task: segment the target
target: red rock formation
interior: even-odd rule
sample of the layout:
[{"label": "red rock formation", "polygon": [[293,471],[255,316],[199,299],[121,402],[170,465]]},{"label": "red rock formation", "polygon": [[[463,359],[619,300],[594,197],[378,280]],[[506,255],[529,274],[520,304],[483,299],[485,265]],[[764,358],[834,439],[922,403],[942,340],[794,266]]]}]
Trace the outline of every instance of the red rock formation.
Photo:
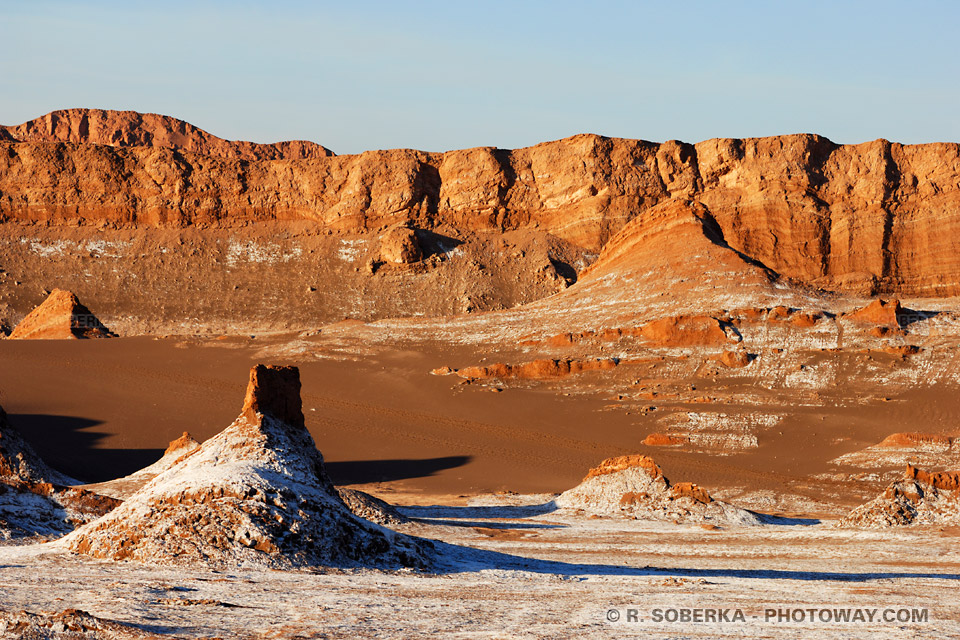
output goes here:
[{"label": "red rock formation", "polygon": [[657,433],[651,433],[643,440],[642,444],[649,446],[677,446],[687,444],[689,443],[689,437],[685,436],[671,434]]},{"label": "red rock formation", "polygon": [[156,114],[95,109],[67,109],[55,111],[17,126],[0,127],[0,140],[27,142],[60,142],[103,145],[115,147],[153,147],[168,148],[203,155],[225,158],[249,160],[305,159],[331,156],[332,152],[313,142],[293,141],[268,144],[224,140],[179,119]]},{"label": "red rock formation", "polygon": [[604,460],[589,472],[580,484],[556,497],[555,502],[560,508],[570,508],[595,513],[672,521],[715,522],[727,524],[756,525],[761,521],[755,514],[720,501],[714,501],[707,491],[695,484],[687,482],[672,485],[659,467],[650,457],[641,455],[627,455]]},{"label": "red rock formation", "polygon": [[88,338],[105,338],[113,335],[88,308],[83,305],[73,293],[55,288],[49,295],[46,300],[29,314],[18,324],[9,337],[11,339],[65,339]]},{"label": "red rock formation", "polygon": [[657,319],[644,325],[640,330],[640,334],[649,341],[661,346],[681,347],[686,346],[717,346],[735,342],[735,338],[729,337],[718,319],[707,316],[680,316]]},{"label": "red rock formation", "polygon": [[516,365],[497,363],[491,365],[466,367],[457,371],[458,376],[468,379],[513,378],[537,380],[559,378],[595,370],[608,370],[616,367],[618,363],[617,359],[607,358],[594,360],[542,359]]},{"label": "red rock formation", "polygon": [[671,493],[673,497],[678,498],[687,497],[704,504],[714,501],[707,491],[698,485],[688,482],[674,484],[671,488]]},{"label": "red rock formation", "polygon": [[741,368],[749,365],[752,360],[750,354],[743,350],[733,350],[731,351],[725,351],[717,356],[716,357],[717,360],[729,368]]},{"label": "red rock formation", "polygon": [[878,527],[916,525],[940,525],[955,526],[960,525],[960,472],[927,473],[908,464],[903,479],[894,482],[886,488],[882,494],[873,500],[853,510],[840,522],[840,526],[853,527]]},{"label": "red rock formation", "polygon": [[252,368],[242,411],[242,415],[248,416],[252,420],[256,420],[256,414],[269,415],[285,423],[298,427],[305,426],[300,393],[301,387],[298,367],[280,366],[258,364]]},{"label": "red rock formation", "polygon": [[893,448],[903,448],[908,449],[918,447],[934,447],[938,449],[950,449],[953,445],[953,438],[936,434],[920,433],[895,433],[888,436],[876,446],[878,447]]},{"label": "red rock formation", "polygon": [[658,478],[663,477],[662,471],[652,458],[646,455],[634,454],[616,457],[603,460],[600,464],[595,467],[590,469],[584,479],[585,481],[595,477],[616,473],[629,469],[640,469],[652,478]]},{"label": "red rock formation", "polygon": [[878,299],[864,307],[845,314],[841,317],[858,323],[891,329],[900,329],[900,316],[903,310],[898,299],[888,300]]},{"label": "red rock formation", "polygon": [[170,442],[164,453],[164,457],[177,452],[195,449],[200,444],[188,432],[184,431],[181,437]]},{"label": "red rock formation", "polygon": [[396,264],[407,264],[417,262],[423,258],[423,254],[419,244],[414,230],[406,227],[393,227],[381,236],[380,243],[380,257],[384,262]]},{"label": "red rock formation", "polygon": [[945,491],[956,491],[960,490],[960,472],[941,472],[929,473],[916,468],[908,464],[904,475],[907,480],[912,480]]}]

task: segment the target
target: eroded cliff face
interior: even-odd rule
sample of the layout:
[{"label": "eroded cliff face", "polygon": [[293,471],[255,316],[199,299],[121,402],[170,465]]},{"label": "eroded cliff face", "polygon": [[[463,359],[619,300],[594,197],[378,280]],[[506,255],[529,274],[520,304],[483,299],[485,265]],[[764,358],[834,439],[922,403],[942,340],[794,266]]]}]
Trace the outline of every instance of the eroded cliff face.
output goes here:
[{"label": "eroded cliff face", "polygon": [[[381,287],[376,246],[388,228],[412,228],[426,247],[421,266],[391,273],[390,290],[414,289],[422,302],[411,314],[504,308],[557,292],[579,279],[601,278],[619,269],[688,271],[692,279],[711,265],[750,280],[786,278],[800,284],[863,295],[953,296],[960,290],[960,196],[960,147],[956,144],[902,145],[883,141],[841,146],[815,135],[662,144],[584,135],[517,150],[480,148],[437,153],[393,149],[338,157],[300,143],[261,145],[227,142],[175,119],[134,113],[73,110],[0,131],[0,221],[6,230],[5,260],[27,279],[39,272],[58,273],[61,236],[74,246],[135,232],[139,240],[162,236],[174,246],[143,247],[119,269],[128,274],[149,263],[150,272],[133,276],[148,283],[179,249],[188,230],[199,248],[183,258],[186,263],[209,252],[199,235],[229,234],[227,256],[213,256],[190,277],[235,291],[234,279],[245,279],[230,252],[243,251],[245,235],[299,238],[278,258],[294,276],[292,291],[337,290],[358,300],[334,304],[323,318],[357,314],[358,302]],[[408,306],[382,302],[359,313],[364,318],[407,313]],[[336,267],[325,274],[309,273],[331,260]],[[21,294],[6,295],[17,316]],[[84,289],[81,283],[53,282],[36,283]],[[253,265],[273,264],[256,256],[246,261]]]}]

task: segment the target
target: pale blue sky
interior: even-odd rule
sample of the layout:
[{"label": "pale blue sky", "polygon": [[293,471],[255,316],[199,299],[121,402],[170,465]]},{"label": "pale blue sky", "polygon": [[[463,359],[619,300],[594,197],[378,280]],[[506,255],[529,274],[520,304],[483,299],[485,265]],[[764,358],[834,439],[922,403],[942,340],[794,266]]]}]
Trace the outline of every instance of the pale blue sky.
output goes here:
[{"label": "pale blue sky", "polygon": [[342,154],[377,148],[409,147],[436,151],[486,145],[514,148],[584,132],[661,141],[818,132],[838,142],[861,142],[882,137],[906,143],[960,140],[960,4],[949,2],[618,2],[301,2],[69,2],[0,0],[0,123],[16,124],[58,108],[82,106],[157,112],[179,117],[222,137],[266,142],[298,138],[314,140]]}]

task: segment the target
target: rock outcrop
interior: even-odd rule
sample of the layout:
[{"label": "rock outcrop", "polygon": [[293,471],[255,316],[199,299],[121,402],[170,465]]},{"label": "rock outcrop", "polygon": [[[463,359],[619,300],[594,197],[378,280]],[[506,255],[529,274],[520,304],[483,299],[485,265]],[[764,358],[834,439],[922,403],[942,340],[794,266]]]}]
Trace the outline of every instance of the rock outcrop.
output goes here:
[{"label": "rock outcrop", "polygon": [[0,611],[0,633],[9,638],[38,639],[68,638],[72,640],[155,640],[162,637],[151,631],[146,631],[139,625],[123,623],[94,616],[84,611],[75,609],[53,612],[39,612],[23,610],[15,611],[6,610]]},{"label": "rock outcrop", "polygon": [[839,527],[881,527],[915,525],[939,525],[960,526],[960,473],[950,472],[928,473],[908,464],[904,477],[892,483],[874,500],[856,508],[840,521]]},{"label": "rock outcrop", "polygon": [[843,315],[842,317],[859,324],[869,325],[889,329],[900,329],[901,325],[900,317],[904,312],[898,299],[888,300],[877,299],[868,305]]},{"label": "rock outcrop", "polygon": [[191,451],[127,499],[117,510],[63,539],[62,544],[70,550],[95,557],[160,564],[201,563],[219,566],[425,566],[428,561],[428,542],[401,535],[356,517],[347,507],[325,473],[322,457],[304,424],[300,400],[299,371],[294,367],[270,367],[259,365],[252,369],[242,413],[227,429]]},{"label": "rock outcrop", "polygon": [[0,127],[0,141],[33,142],[55,142],[100,145],[115,147],[145,147],[166,148],[206,156],[253,161],[288,159],[304,159],[332,156],[332,152],[318,144],[306,141],[293,141],[265,144],[242,141],[230,141],[219,138],[187,122],[167,116],[137,112],[79,108],[54,111],[41,117],[16,126]]},{"label": "rock outcrop", "polygon": [[707,523],[733,525],[760,525],[761,519],[752,512],[712,499],[704,489],[691,483],[671,484],[651,457],[640,455],[631,455],[607,459],[591,470],[578,486],[561,494],[555,501],[558,507],[579,510],[594,514],[631,516],[635,518],[693,523]]},{"label": "rock outcrop", "polygon": [[8,339],[65,339],[108,338],[114,335],[72,292],[54,288],[45,301],[21,320],[10,335]]},{"label": "rock outcrop", "polygon": [[856,466],[862,468],[901,468],[905,465],[921,465],[925,467],[950,466],[955,465],[957,452],[960,447],[957,438],[939,434],[912,432],[902,432],[889,435],[880,442],[865,449],[845,454],[831,461],[836,464]]},{"label": "rock outcrop", "polygon": [[380,257],[383,262],[394,264],[408,264],[420,261],[424,257],[414,230],[403,226],[391,228],[380,237]]},{"label": "rock outcrop", "polygon": [[481,379],[506,379],[513,378],[535,380],[542,380],[566,377],[590,371],[609,370],[618,366],[619,362],[616,358],[579,359],[541,359],[515,365],[500,363],[467,367],[456,371],[457,375],[468,380]]}]

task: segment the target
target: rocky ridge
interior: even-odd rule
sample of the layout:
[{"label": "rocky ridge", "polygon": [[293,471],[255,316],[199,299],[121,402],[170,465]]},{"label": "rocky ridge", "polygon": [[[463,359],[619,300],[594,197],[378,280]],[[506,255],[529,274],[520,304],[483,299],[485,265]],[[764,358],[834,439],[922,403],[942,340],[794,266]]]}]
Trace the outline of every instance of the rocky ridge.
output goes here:
[{"label": "rocky ridge", "polygon": [[72,531],[75,527],[98,518],[117,506],[118,501],[85,489],[72,487],[77,481],[49,468],[10,423],[4,410],[0,407],[0,540],[40,536],[55,537]]}]

